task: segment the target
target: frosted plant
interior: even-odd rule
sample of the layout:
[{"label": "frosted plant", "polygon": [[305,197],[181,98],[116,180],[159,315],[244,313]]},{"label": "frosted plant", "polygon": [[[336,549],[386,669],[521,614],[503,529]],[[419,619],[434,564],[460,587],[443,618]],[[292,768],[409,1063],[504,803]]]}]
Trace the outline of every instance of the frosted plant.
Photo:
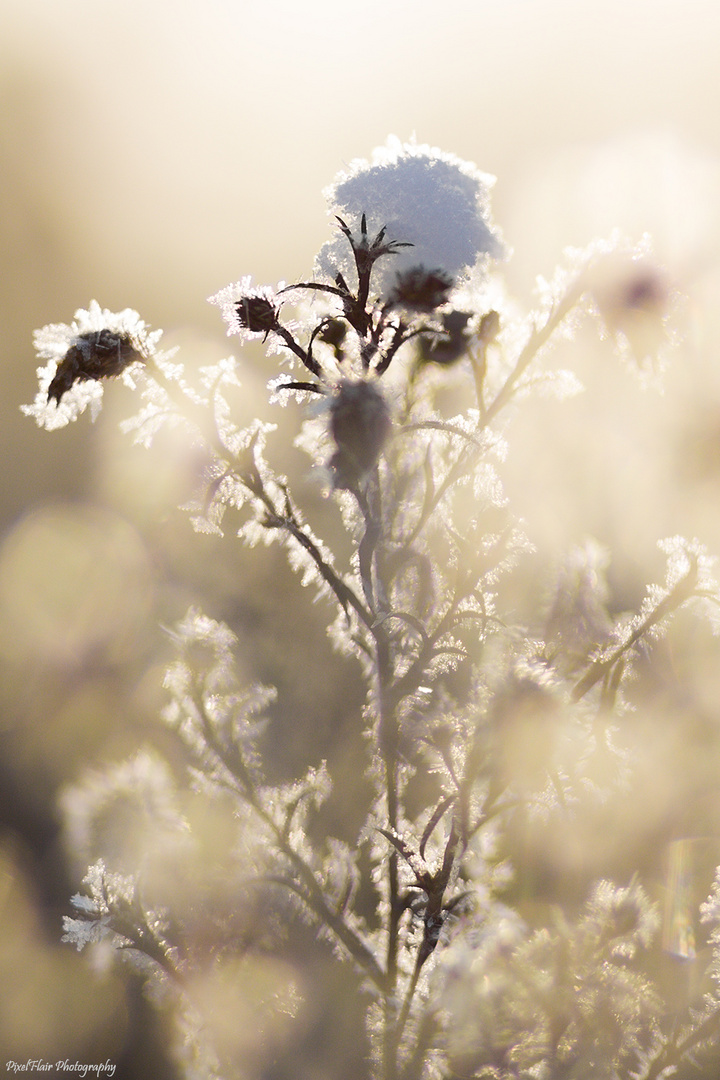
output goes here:
[{"label": "frosted plant", "polygon": [[[142,404],[123,428],[146,447],[165,424],[180,425],[207,453],[205,483],[186,507],[195,530],[212,535],[231,529],[244,544],[281,542],[299,579],[329,604],[328,631],[342,665],[359,662],[367,692],[357,720],[367,735],[364,769],[371,791],[353,844],[317,825],[332,789],[331,768],[308,758],[291,781],[274,782],[263,755],[264,716],[275,692],[258,684],[244,687],[236,675],[237,638],[227,626],[193,607],[169,633],[178,657],[166,674],[163,722],[185,749],[186,780],[179,781],[150,753],[82,780],[63,796],[69,850],[91,864],[64,938],[104,958],[116,954],[141,968],[157,1001],[174,1016],[174,1052],[187,1077],[309,1076],[301,1048],[317,994],[291,940],[302,920],[316,930],[319,956],[330,945],[363,1007],[367,1042],[338,1073],[384,1080],[579,1080],[682,1075],[717,1040],[717,992],[675,1008],[667,1004],[656,972],[659,909],[639,875],[546,889],[540,882],[554,842],[570,844],[633,784],[634,760],[622,727],[654,669],[647,659],[681,607],[716,625],[720,595],[703,545],[677,537],[662,543],[668,571],[633,613],[613,609],[606,573],[613,557],[592,540],[569,550],[544,608],[523,621],[510,598],[531,550],[501,486],[508,417],[538,391],[575,392],[575,376],[551,368],[552,344],[585,312],[639,365],[667,345],[671,291],[645,240],[635,247],[618,237],[571,254],[551,282],[541,283],[539,308],[522,317],[505,298],[497,264],[504,250],[488,208],[491,179],[448,153],[392,140],[368,161],[356,161],[326,192],[338,228],[318,256],[313,280],[267,287],[244,277],[213,295],[231,336],[263,343],[281,367],[270,380],[270,403],[295,403],[303,424],[298,443],[341,511],[346,547],[311,528],[303,498],[274,466],[272,412],[243,425],[230,405],[243,365],[232,357],[190,376],[133,312],[79,311],[72,326],[50,326],[37,334],[40,391],[26,412],[49,429],[75,419],[88,402],[99,412],[103,379],[121,375],[135,387]],[[467,406],[456,416],[442,404],[445,389],[460,389]],[[706,905],[705,918],[717,921],[717,897]]]}]

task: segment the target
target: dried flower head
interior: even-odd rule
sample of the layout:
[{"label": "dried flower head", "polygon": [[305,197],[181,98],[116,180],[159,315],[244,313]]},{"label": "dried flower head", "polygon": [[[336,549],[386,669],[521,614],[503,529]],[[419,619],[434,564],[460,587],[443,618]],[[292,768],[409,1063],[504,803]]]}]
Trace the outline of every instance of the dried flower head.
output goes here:
[{"label": "dried flower head", "polygon": [[625,351],[640,365],[657,357],[668,343],[667,319],[673,303],[673,292],[666,274],[647,252],[640,250],[625,250],[621,248],[602,257],[589,268],[590,290],[599,314],[609,333],[619,347]]},{"label": "dried flower head", "polygon": [[446,304],[454,284],[453,277],[442,270],[429,271],[422,266],[415,266],[396,274],[396,281],[388,298],[390,304],[406,307],[413,311],[429,313]]},{"label": "dried flower head", "polygon": [[391,423],[387,404],[379,388],[373,382],[344,380],[332,400],[330,406],[330,429],[336,448],[330,462],[336,488],[355,488],[362,483],[377,461],[390,431]]},{"label": "dried flower head", "polygon": [[275,291],[267,286],[251,286],[251,277],[247,276],[235,283],[227,286],[208,298],[208,302],[220,307],[223,318],[228,325],[227,336],[237,334],[246,338],[265,336],[278,326],[278,306]]},{"label": "dried flower head", "polygon": [[442,366],[451,365],[467,354],[469,340],[467,330],[471,315],[467,312],[453,309],[447,312],[442,313],[440,320],[443,332],[432,335],[424,335],[419,338],[420,360],[424,363],[433,362]]},{"label": "dried flower head", "polygon": [[129,336],[105,328],[100,330],[79,335],[69,349],[59,365],[48,390],[48,401],[59,403],[64,393],[71,388],[74,382],[115,376],[119,374],[131,363],[137,360],[142,361],[142,357]]},{"label": "dried flower head", "polygon": [[156,345],[163,331],[150,332],[134,310],[128,309],[115,313],[100,308],[96,301],[91,301],[88,308],[76,311],[72,324],[50,324],[35,332],[34,341],[37,355],[47,363],[38,368],[39,389],[33,404],[22,407],[22,411],[34,417],[39,425],[50,429],[64,426],[79,415],[90,404],[94,420],[100,408],[103,390],[99,380],[125,374],[134,364],[146,362],[157,357]]}]

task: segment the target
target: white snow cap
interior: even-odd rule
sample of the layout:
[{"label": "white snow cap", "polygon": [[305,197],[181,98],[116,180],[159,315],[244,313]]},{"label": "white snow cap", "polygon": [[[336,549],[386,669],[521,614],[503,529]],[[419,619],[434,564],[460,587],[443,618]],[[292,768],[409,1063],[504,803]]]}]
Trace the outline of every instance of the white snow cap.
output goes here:
[{"label": "white snow cap", "polygon": [[[403,143],[392,135],[385,145],[374,150],[370,161],[356,158],[323,193],[328,201],[330,213],[343,218],[355,237],[359,238],[361,216],[366,214],[368,239],[372,240],[382,228],[386,228],[385,241],[410,242],[413,246],[382,256],[373,270],[372,292],[384,298],[395,284],[398,273],[420,266],[429,272],[442,270],[458,283],[473,269],[505,254],[502,239],[491,221],[488,196],[495,178],[481,172],[472,164],[439,149],[413,142]],[[316,273],[320,278],[333,281],[339,271],[352,288],[356,282],[355,265],[348,239],[340,234],[323,246],[316,259]]]}]

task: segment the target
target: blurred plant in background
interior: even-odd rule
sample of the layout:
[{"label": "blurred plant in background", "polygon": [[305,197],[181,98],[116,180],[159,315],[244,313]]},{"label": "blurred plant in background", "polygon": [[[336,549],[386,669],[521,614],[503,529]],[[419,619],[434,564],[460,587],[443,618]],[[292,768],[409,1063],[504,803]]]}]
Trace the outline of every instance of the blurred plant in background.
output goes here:
[{"label": "blurred plant in background", "polygon": [[[672,351],[677,296],[646,239],[634,245],[618,235],[570,253],[551,281],[540,283],[538,309],[521,314],[504,290],[499,265],[507,252],[488,212],[491,178],[449,153],[392,139],[368,161],[356,161],[325,193],[338,230],[317,256],[313,280],[259,287],[246,277],[213,296],[233,336],[263,342],[276,363],[267,411],[243,422],[241,365],[232,357],[191,372],[131,310],[113,314],[93,303],[70,323],[38,331],[39,391],[25,412],[50,431],[101,409],[108,378],[121,376],[142,403],[122,428],[145,448],[174,428],[203,462],[203,484],[185,508],[195,529],[216,543],[230,533],[246,546],[279,544],[322,612],[335,653],[326,672],[308,668],[308,700],[321,696],[323,679],[360,677],[354,767],[363,783],[339,783],[308,730],[305,757],[292,776],[278,776],[267,715],[284,704],[259,676],[245,680],[237,637],[225,622],[193,605],[168,632],[176,656],[165,673],[164,737],[120,763],[90,772],[61,796],[68,853],[88,869],[64,935],[104,970],[122,960],[140,972],[168,1027],[173,1053],[186,1077],[366,1076],[386,1080],[645,1078],[691,1074],[719,1057],[718,934],[716,889],[701,911],[696,889],[681,823],[661,823],[633,798],[659,745],[683,744],[680,716],[659,716],[667,636],[690,615],[718,631],[720,592],[703,544],[677,536],[660,540],[666,570],[631,611],[620,605],[608,580],[613,556],[592,539],[576,540],[554,566],[538,566],[501,481],[513,416],[544,394],[564,398],[582,389],[574,372],[553,367],[553,347],[589,317],[616,346],[632,377],[655,383]],[[273,409],[293,404],[299,417],[296,445],[311,463],[291,479],[278,469]],[[708,979],[680,991],[671,969],[706,950]],[[635,847],[611,836],[620,815],[636,814]],[[318,1056],[318,1040],[334,1043],[332,1055]],[[661,882],[668,849],[672,872]]]}]

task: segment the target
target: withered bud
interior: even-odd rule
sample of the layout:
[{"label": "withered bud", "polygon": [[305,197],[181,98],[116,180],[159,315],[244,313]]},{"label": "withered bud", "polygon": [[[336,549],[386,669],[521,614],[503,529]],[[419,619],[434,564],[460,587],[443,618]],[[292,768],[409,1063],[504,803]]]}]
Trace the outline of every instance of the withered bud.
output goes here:
[{"label": "withered bud", "polygon": [[264,295],[247,295],[237,301],[235,306],[238,320],[241,327],[253,333],[267,333],[277,326],[278,312],[274,303]]},{"label": "withered bud", "polygon": [[359,486],[376,463],[391,429],[389,410],[381,391],[371,382],[345,380],[341,384],[330,405],[330,430],[337,448],[330,460],[336,488],[354,489]]},{"label": "withered bud", "polygon": [[347,334],[347,326],[341,319],[335,318],[329,318],[323,324],[317,335],[318,339],[333,349],[336,359],[342,361],[344,354],[344,345]]},{"label": "withered bud", "polygon": [[486,346],[495,340],[500,330],[500,315],[496,310],[491,310],[483,315],[479,323],[476,337],[479,344]]},{"label": "withered bud", "polygon": [[420,337],[420,360],[426,364],[431,362],[446,366],[454,363],[466,355],[468,346],[467,325],[471,317],[469,313],[457,310],[452,310],[443,314],[441,318],[444,333],[440,335],[435,335],[431,338]]},{"label": "withered bud", "polygon": [[602,259],[591,270],[589,277],[590,290],[602,320],[612,336],[624,340],[636,362],[640,364],[654,357],[661,351],[667,340],[666,318],[672,307],[673,291],[666,273],[649,256],[637,257],[621,252]]},{"label": "withered bud", "polygon": [[389,303],[396,305],[402,305],[415,311],[429,313],[446,303],[454,283],[453,278],[441,269],[429,271],[422,266],[415,266],[396,275],[396,282],[389,295]]},{"label": "withered bud", "polygon": [[77,381],[95,380],[117,376],[132,363],[143,360],[142,354],[137,350],[136,343],[130,336],[105,328],[100,330],[83,333],[76,338],[60,363],[48,389],[48,401],[55,400],[58,405],[63,395]]}]

